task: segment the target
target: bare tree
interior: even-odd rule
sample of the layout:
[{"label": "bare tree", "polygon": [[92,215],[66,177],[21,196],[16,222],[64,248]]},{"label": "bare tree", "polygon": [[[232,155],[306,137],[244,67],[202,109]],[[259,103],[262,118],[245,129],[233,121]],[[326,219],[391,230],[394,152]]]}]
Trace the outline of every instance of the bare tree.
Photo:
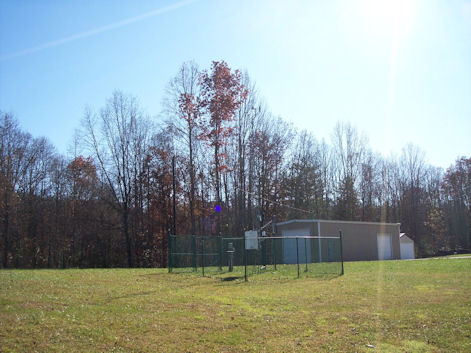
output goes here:
[{"label": "bare tree", "polygon": [[400,204],[401,216],[400,218],[403,228],[416,242],[419,252],[424,253],[426,244],[424,225],[426,214],[426,209],[424,203],[425,196],[424,181],[426,168],[425,167],[425,153],[413,144],[409,144],[404,147],[399,161],[401,197]]},{"label": "bare tree", "polygon": [[188,161],[187,168],[190,182],[189,195],[190,216],[191,224],[191,234],[195,234],[196,229],[195,216],[195,193],[196,189],[195,172],[195,152],[201,131],[200,112],[198,104],[198,90],[199,70],[195,62],[187,62],[182,64],[176,76],[170,82],[167,88],[165,103],[166,112],[170,117],[169,124],[178,140],[180,139],[185,148]]},{"label": "bare tree", "polygon": [[133,245],[134,240],[130,227],[131,208],[133,204],[133,187],[139,173],[138,166],[143,165],[143,156],[141,152],[148,137],[149,129],[147,120],[140,111],[136,98],[126,95],[116,90],[98,115],[87,110],[83,121],[85,141],[90,151],[95,157],[103,181],[108,188],[113,200],[109,200],[111,204],[116,206],[121,216],[122,230],[126,245],[126,249],[128,266],[134,266]]},{"label": "bare tree", "polygon": [[282,196],[281,188],[282,172],[285,167],[286,161],[286,153],[292,141],[293,135],[291,125],[279,118],[274,118],[268,113],[262,118],[257,121],[258,127],[250,137],[249,148],[251,167],[250,173],[253,185],[248,184],[254,188],[254,200],[259,212],[266,218],[278,213],[279,200]]},{"label": "bare tree", "polygon": [[442,182],[442,186],[446,210],[446,217],[450,227],[450,231],[453,235],[451,242],[452,246],[459,249],[465,249],[469,251],[471,248],[471,157],[462,157],[456,160],[455,164],[448,168]]},{"label": "bare tree", "polygon": [[[317,142],[312,134],[305,130],[303,130],[296,135],[291,154],[289,157],[288,168],[284,187],[288,189],[288,194],[294,207],[310,211],[318,217],[321,212],[323,193],[319,154]],[[293,208],[292,217],[297,215]]]},{"label": "bare tree", "polygon": [[232,136],[229,145],[227,146],[230,169],[232,174],[232,180],[234,188],[234,200],[235,216],[234,221],[236,226],[235,231],[242,235],[244,229],[248,226],[247,207],[247,200],[251,197],[249,192],[254,191],[248,188],[249,168],[249,142],[250,136],[253,136],[259,120],[265,115],[265,109],[260,101],[257,89],[254,83],[252,83],[247,72],[242,77],[242,85],[248,89],[247,97],[243,100],[235,116],[234,132]]},{"label": "bare tree", "polygon": [[32,138],[29,134],[21,132],[17,121],[11,114],[0,112],[0,189],[2,200],[1,204],[2,232],[2,258],[1,263],[3,267],[8,267],[8,256],[11,249],[11,230],[14,213],[14,205],[17,201],[16,194],[25,177],[28,172],[31,162],[28,156]]},{"label": "bare tree", "polygon": [[358,200],[356,190],[357,182],[362,171],[361,166],[366,150],[366,137],[359,135],[355,127],[348,123],[337,123],[334,130],[333,137],[333,149],[335,158],[337,175],[337,216],[344,219],[352,220],[356,218],[356,211]]}]

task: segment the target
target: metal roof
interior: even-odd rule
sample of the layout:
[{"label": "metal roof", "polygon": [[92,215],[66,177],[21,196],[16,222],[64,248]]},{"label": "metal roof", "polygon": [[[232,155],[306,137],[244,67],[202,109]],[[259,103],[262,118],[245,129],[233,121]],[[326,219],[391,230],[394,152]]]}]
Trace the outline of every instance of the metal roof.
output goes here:
[{"label": "metal roof", "polygon": [[408,241],[414,243],[414,242],[411,238],[406,235],[406,233],[400,233],[400,240],[405,240],[406,242]]},{"label": "metal roof", "polygon": [[316,222],[323,223],[334,223],[353,224],[360,224],[381,225],[400,225],[400,223],[393,223],[373,222],[351,221],[331,220],[309,219],[296,219],[277,223],[275,224],[278,226],[295,223],[318,223]]}]

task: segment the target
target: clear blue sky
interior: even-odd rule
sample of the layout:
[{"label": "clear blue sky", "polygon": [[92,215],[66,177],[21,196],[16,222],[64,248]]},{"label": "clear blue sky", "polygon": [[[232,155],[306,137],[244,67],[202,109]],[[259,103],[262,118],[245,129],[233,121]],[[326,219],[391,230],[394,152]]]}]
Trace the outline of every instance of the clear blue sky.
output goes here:
[{"label": "clear blue sky", "polygon": [[231,67],[248,71],[271,111],[298,126],[310,129],[318,139],[329,140],[336,121],[349,121],[368,136],[372,149],[387,155],[391,152],[398,154],[405,143],[412,142],[425,151],[428,161],[433,165],[447,167],[460,155],[471,156],[471,0],[380,1],[376,0],[336,1],[228,1],[197,0],[193,1],[28,1],[0,0],[0,109],[16,114],[23,128],[35,136],[46,136],[64,154],[86,106],[100,109],[115,88],[137,96],[144,110],[153,117],[159,114],[165,87],[183,61],[193,59],[203,68],[208,68],[212,60],[226,60]]}]

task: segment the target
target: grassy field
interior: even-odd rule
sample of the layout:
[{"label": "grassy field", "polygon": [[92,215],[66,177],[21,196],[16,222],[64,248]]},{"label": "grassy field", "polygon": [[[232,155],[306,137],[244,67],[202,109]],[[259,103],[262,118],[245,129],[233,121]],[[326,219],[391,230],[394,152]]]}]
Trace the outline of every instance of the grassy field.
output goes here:
[{"label": "grassy field", "polygon": [[0,270],[0,352],[289,352],[471,352],[471,259],[434,259],[420,261],[357,262],[345,264],[345,275],[314,278],[279,278],[269,273],[251,276],[246,284],[243,280],[223,281],[219,278],[203,278],[193,274],[168,274],[165,269]]}]

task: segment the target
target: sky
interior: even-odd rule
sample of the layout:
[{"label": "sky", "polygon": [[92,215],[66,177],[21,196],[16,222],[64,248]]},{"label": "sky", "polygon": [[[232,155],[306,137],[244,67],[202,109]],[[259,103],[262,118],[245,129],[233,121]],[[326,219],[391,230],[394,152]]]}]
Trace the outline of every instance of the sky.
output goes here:
[{"label": "sky", "polygon": [[0,0],[0,110],[15,114],[23,129],[36,137],[46,136],[61,153],[66,153],[86,108],[101,109],[116,88],[137,97],[142,108],[150,116],[160,119],[165,88],[183,62],[193,60],[203,69],[208,69],[213,60],[225,60],[231,68],[247,71],[271,113],[291,122],[295,127],[309,129],[318,140],[330,141],[335,124],[339,121],[349,122],[368,137],[370,147],[385,156],[398,155],[407,143],[413,143],[425,152],[428,163],[447,169],[459,156],[471,157],[471,0],[394,0],[317,1],[235,0],[131,1],[119,0],[83,1],[28,1]]}]

